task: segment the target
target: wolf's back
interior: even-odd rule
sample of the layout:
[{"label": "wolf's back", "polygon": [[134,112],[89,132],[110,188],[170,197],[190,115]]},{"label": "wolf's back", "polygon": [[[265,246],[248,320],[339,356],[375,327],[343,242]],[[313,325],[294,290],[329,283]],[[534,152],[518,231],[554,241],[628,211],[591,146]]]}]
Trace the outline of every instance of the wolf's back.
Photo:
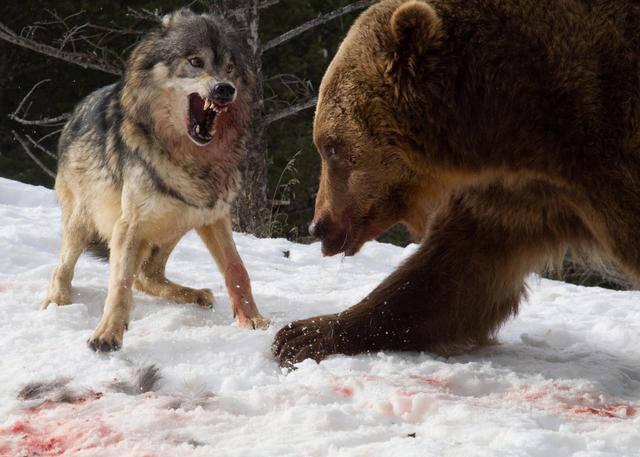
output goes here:
[{"label": "wolf's back", "polygon": [[121,129],[123,116],[123,112],[120,100],[121,83],[116,83],[96,90],[83,99],[75,108],[72,116],[63,129],[58,145],[58,173],[63,172],[71,165],[76,171],[81,171],[95,173],[104,178],[108,177],[116,183],[122,183],[122,169],[128,153],[128,149],[122,137]]}]

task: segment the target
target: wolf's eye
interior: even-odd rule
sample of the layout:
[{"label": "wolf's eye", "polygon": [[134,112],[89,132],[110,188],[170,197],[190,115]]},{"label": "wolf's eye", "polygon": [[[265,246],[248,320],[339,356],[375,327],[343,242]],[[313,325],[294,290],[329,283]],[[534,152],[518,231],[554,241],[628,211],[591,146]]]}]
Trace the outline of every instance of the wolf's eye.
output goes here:
[{"label": "wolf's eye", "polygon": [[190,65],[196,68],[202,68],[204,65],[204,63],[202,59],[198,57],[191,57],[187,59]]},{"label": "wolf's eye", "polygon": [[234,71],[234,65],[230,63],[226,65],[226,71],[229,75],[230,74]]}]

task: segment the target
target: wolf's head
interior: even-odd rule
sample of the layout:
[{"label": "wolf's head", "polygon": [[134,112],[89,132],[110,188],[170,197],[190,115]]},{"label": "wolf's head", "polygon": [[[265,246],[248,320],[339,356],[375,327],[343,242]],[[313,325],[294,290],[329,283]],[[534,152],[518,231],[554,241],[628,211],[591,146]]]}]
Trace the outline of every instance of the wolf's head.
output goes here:
[{"label": "wolf's head", "polygon": [[123,108],[140,124],[152,127],[156,135],[176,143],[186,136],[198,146],[206,146],[216,139],[223,138],[229,129],[244,129],[249,119],[254,77],[249,67],[247,47],[231,27],[219,18],[208,14],[198,15],[187,9],[181,9],[164,17],[159,28],[148,34],[133,50],[128,62],[123,92]]}]

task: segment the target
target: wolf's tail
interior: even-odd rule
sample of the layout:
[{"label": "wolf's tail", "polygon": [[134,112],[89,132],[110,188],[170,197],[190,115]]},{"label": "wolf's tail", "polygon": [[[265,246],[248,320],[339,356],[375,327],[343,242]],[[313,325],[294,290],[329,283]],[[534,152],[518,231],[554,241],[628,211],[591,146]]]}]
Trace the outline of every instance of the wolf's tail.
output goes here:
[{"label": "wolf's tail", "polygon": [[100,260],[107,262],[109,261],[110,251],[107,241],[97,239],[90,242],[85,251],[94,257]]}]

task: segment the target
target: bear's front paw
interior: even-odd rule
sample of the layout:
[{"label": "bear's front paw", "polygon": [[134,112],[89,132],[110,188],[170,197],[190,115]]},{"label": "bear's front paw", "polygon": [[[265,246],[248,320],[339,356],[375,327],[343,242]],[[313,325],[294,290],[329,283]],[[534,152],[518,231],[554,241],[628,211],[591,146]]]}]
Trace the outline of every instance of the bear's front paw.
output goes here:
[{"label": "bear's front paw", "polygon": [[330,355],[340,352],[337,346],[337,342],[340,338],[340,323],[335,315],[327,315],[299,321],[295,321],[285,326],[278,332],[272,345],[272,351],[281,367],[290,368],[295,364],[309,358],[318,362]]}]

